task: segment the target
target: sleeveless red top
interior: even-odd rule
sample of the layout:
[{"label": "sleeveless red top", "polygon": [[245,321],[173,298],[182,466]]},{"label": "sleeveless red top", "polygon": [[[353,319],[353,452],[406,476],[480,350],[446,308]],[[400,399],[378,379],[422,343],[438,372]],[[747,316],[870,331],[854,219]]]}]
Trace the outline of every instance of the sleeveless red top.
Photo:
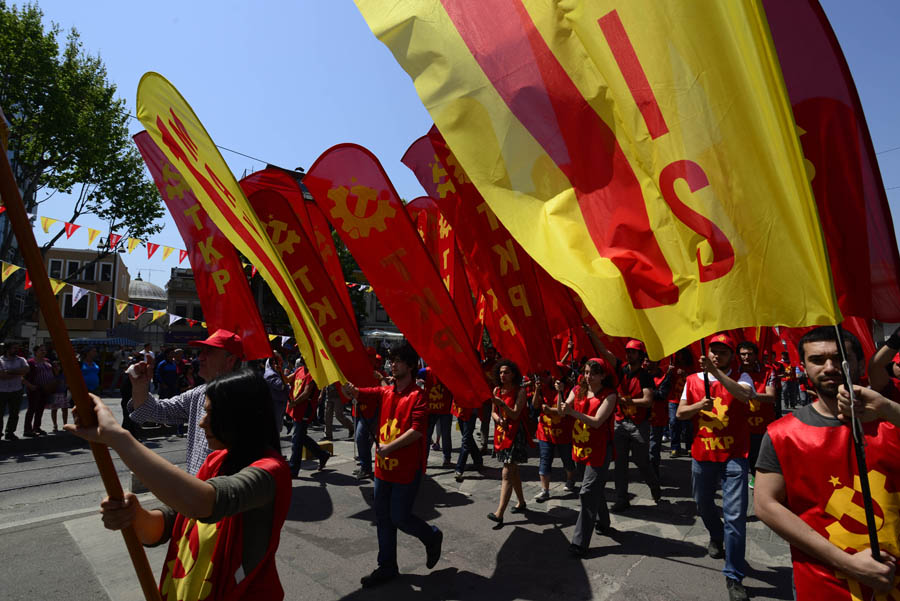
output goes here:
[{"label": "sleeveless red top", "polygon": [[[605,464],[608,445],[612,438],[614,419],[608,419],[597,428],[590,427],[580,420],[575,419],[572,434],[572,456],[574,461],[596,467],[601,467]],[[574,409],[586,415],[593,416],[597,411],[606,397],[616,391],[612,389],[602,389],[595,397],[575,398],[574,403]]]},{"label": "sleeveless red top", "polygon": [[[563,417],[558,415],[541,412],[538,420],[537,439],[554,444],[570,444],[572,441],[572,432],[575,422],[574,418],[567,416]],[[543,399],[543,403],[551,407],[557,407],[559,393],[551,387],[543,387],[541,392]]]},{"label": "sleeveless red top", "polygon": [[[805,424],[791,413],[769,425],[768,433],[781,466],[785,482],[787,507],[821,535],[846,552],[854,553],[870,547],[850,427],[846,426],[813,426]],[[867,466],[880,548],[896,557],[900,552],[900,431],[887,421],[864,423]],[[821,601],[827,599],[872,599],[872,590],[792,546],[791,550],[798,601]],[[900,584],[896,584],[892,592],[877,595],[876,599],[900,598]]]},{"label": "sleeveless red top", "polygon": [[[508,420],[506,428],[499,422],[496,423],[494,437],[494,450],[503,450],[511,447],[521,424],[525,411],[523,410],[518,419],[509,421]],[[519,387],[514,387],[508,391],[504,392],[499,388],[495,388],[494,392],[510,409],[514,409],[516,404],[519,392]]]},{"label": "sleeveless red top", "polygon": [[[750,399],[749,404],[748,425],[750,433],[760,435],[765,433],[768,425],[776,419],[774,403],[762,402],[756,399]],[[770,378],[770,372],[764,369],[756,372],[746,371],[742,373],[747,373],[753,381],[754,387],[757,393],[765,394],[766,385]]]},{"label": "sleeveless red top", "polygon": [[[704,410],[694,415],[693,422],[695,435],[691,451],[693,459],[700,461],[725,462],[729,459],[741,457],[747,458],[749,451],[748,404],[737,400],[729,393],[721,383],[710,378],[710,395],[714,402],[712,410]],[[690,376],[686,382],[686,398],[689,405],[699,402],[705,397],[705,387],[702,372]]]},{"label": "sleeveless red top", "polygon": [[[627,375],[623,372],[620,377],[618,392],[621,401],[629,401],[635,398],[640,399],[643,395],[643,389],[641,385],[639,374],[641,370],[637,370],[632,375]],[[641,424],[647,419],[649,411],[644,407],[637,407],[624,402],[618,402],[616,408],[615,421],[619,422],[627,419],[636,424]]]}]

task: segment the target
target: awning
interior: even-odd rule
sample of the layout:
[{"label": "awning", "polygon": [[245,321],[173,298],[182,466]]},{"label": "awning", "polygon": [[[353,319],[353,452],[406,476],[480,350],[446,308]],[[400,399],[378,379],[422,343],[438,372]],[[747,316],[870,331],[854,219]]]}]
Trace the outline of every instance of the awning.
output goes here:
[{"label": "awning", "polygon": [[70,341],[73,346],[83,346],[87,345],[100,346],[112,346],[135,347],[139,347],[143,346],[143,343],[120,337],[113,338],[81,338],[71,339]]}]

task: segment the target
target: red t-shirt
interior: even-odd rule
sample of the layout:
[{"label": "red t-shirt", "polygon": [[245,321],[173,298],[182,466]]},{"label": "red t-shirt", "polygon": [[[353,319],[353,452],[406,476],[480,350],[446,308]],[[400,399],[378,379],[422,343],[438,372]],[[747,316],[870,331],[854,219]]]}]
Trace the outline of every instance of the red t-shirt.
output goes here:
[{"label": "red t-shirt", "polygon": [[[768,425],[776,419],[774,403],[760,401],[752,398],[749,403],[748,425],[750,434],[764,434]],[[772,385],[775,377],[771,372],[766,370],[752,371],[744,370],[742,366],[742,373],[749,375],[753,382],[754,388],[758,394],[765,394],[767,386]]]},{"label": "red t-shirt", "polygon": [[431,367],[425,368],[425,379],[424,394],[427,404],[429,414],[443,415],[451,413],[452,394],[435,375]]},{"label": "red t-shirt", "polygon": [[[571,444],[572,440],[572,431],[575,420],[570,416],[563,417],[555,414],[549,414],[542,411],[538,418],[537,439],[543,441],[554,444]],[[559,394],[554,388],[547,386],[542,386],[542,390],[543,404],[553,407],[557,407]],[[562,394],[567,395],[568,391]]]},{"label": "red t-shirt", "polygon": [[[262,559],[249,574],[243,574],[243,514],[229,515],[218,522],[209,524],[178,514],[175,520],[159,585],[162,601],[178,601],[188,598],[204,599],[208,601],[222,601],[257,600],[276,601],[284,598],[284,592],[277,573],[275,555],[280,539],[280,533],[289,509],[292,489],[290,470],[282,456],[270,450],[264,457],[252,463],[252,467],[263,469],[272,475],[276,484],[276,492],[269,544]],[[197,474],[202,481],[217,476],[227,455],[227,450],[217,450],[209,454]]]},{"label": "red t-shirt", "polygon": [[[748,456],[749,448],[748,404],[737,400],[728,392],[722,384],[710,376],[710,396],[714,401],[714,407],[710,410],[704,410],[694,415],[693,422],[695,435],[691,451],[693,459],[700,461],[724,462],[732,458]],[[698,372],[687,379],[683,395],[688,405],[700,402],[706,397],[703,374]],[[748,375],[742,374],[741,380],[749,384],[750,380]]]},{"label": "red t-shirt", "polygon": [[[525,411],[523,410],[518,419],[508,421],[506,428],[499,422],[495,423],[494,444],[494,450],[503,450],[511,447],[522,421]],[[494,389],[494,394],[500,398],[510,409],[514,409],[516,404],[519,392],[519,387],[515,387],[508,390]]]},{"label": "red t-shirt", "polygon": [[426,403],[422,392],[413,381],[404,390],[399,390],[394,386],[363,388],[359,390],[358,401],[363,401],[372,411],[380,407],[377,437],[379,445],[386,445],[412,428],[422,433],[420,440],[399,449],[384,457],[376,456],[375,477],[382,480],[402,484],[410,483],[418,471],[424,471],[427,458],[427,434],[428,416]]},{"label": "red t-shirt", "polygon": [[[608,419],[597,428],[589,426],[580,420],[575,419],[572,434],[572,456],[574,461],[587,464],[593,467],[601,467],[605,464],[607,449],[612,436],[612,427],[615,420]],[[593,416],[600,407],[607,396],[616,391],[612,389],[603,389],[595,397],[575,398],[574,409],[589,416]]]},{"label": "red t-shirt", "polygon": [[634,406],[628,402],[635,398],[639,399],[643,397],[643,388],[641,380],[643,371],[639,369],[629,373],[622,369],[619,374],[619,382],[618,389],[619,401],[616,408],[615,421],[619,422],[628,419],[637,424],[643,423],[648,417],[649,412],[647,408]]},{"label": "red t-shirt", "polygon": [[306,388],[311,386],[312,390],[306,400],[298,401],[296,405],[287,407],[286,412],[295,422],[304,421],[309,421],[307,415],[307,411],[310,401],[318,398],[318,389],[310,374],[305,367],[300,367],[295,371],[293,385],[290,396],[291,400],[298,399],[300,395]]},{"label": "red t-shirt", "polygon": [[[666,399],[658,399],[654,398],[651,408],[651,413],[650,418],[651,426],[658,427],[662,427],[668,425],[668,403]],[[655,387],[658,388],[662,383],[667,374],[663,373],[653,379]]]}]

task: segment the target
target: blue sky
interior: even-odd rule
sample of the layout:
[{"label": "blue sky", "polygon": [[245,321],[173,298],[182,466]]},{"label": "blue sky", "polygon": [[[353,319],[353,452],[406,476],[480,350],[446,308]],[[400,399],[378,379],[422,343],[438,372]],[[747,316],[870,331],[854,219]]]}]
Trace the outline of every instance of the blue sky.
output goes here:
[{"label": "blue sky", "polygon": [[[102,57],[110,77],[133,115],[137,85],[143,73],[152,70],[165,75],[183,94],[218,144],[256,158],[252,159],[225,151],[221,152],[237,177],[271,163],[287,168],[308,167],[322,151],[339,142],[357,142],[377,154],[401,195],[409,200],[423,193],[410,171],[398,161],[411,142],[426,132],[432,121],[416,96],[414,86],[384,46],[377,41],[350,0],[263,1],[259,2],[159,0],[149,3],[102,0],[44,0],[39,3],[47,21],[79,30],[85,49]],[[848,1],[821,0],[850,65],[869,125],[896,224],[900,208],[900,149],[883,152],[900,146],[900,122],[895,109],[900,90],[897,65],[900,58],[900,3],[893,0]],[[178,254],[163,263],[159,252],[149,261],[143,248],[123,257],[131,272],[164,287]],[[151,240],[180,249],[184,246],[172,221],[166,216],[163,231]],[[38,213],[51,217],[67,216],[69,200],[62,196],[44,203]],[[61,239],[59,246],[84,247],[88,238],[82,228],[68,243]],[[77,223],[105,231],[103,223],[85,216]],[[142,129],[137,121],[131,121],[134,133]],[[48,238],[37,228],[38,243]]]}]

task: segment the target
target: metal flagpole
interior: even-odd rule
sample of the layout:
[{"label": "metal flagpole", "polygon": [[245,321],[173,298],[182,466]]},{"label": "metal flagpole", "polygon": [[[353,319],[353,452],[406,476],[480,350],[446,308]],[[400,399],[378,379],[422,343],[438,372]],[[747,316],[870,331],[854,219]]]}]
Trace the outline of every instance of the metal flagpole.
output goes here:
[{"label": "metal flagpole", "polygon": [[[96,425],[96,416],[56,298],[51,287],[42,256],[36,242],[5,148],[1,146],[3,159],[0,163],[0,195],[26,267],[32,281],[34,291],[65,374],[81,425],[87,426]],[[121,531],[146,599],[150,601],[158,601],[160,596],[155,579],[143,548],[132,526]],[[107,446],[90,442],[90,447],[106,491],[110,498],[122,500],[124,494]]]}]

